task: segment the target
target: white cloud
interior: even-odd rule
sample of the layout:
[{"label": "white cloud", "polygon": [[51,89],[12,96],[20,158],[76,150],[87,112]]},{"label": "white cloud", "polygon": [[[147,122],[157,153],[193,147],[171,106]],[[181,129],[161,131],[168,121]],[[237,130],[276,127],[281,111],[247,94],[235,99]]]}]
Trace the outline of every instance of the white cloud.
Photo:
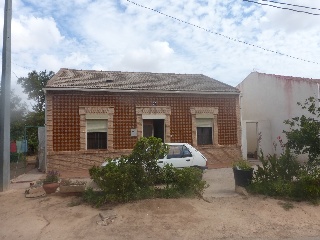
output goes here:
[{"label": "white cloud", "polygon": [[83,54],[79,52],[74,52],[70,54],[72,55],[67,56],[64,60],[64,64],[68,67],[77,67],[90,62],[90,58],[85,54]]},{"label": "white cloud", "polygon": [[50,18],[37,18],[32,16],[28,17],[24,16],[20,16],[19,19],[12,19],[12,50],[13,52],[26,50],[39,52],[40,51],[45,51],[59,44],[63,39],[55,23],[54,19]]},{"label": "white cloud", "polygon": [[61,61],[57,56],[48,54],[43,54],[39,56],[37,60],[38,67],[37,69],[38,71],[43,70],[53,71],[56,72],[59,68],[63,67],[61,65]]},{"label": "white cloud", "polygon": [[156,41],[151,43],[148,47],[135,49],[127,50],[123,56],[120,60],[115,66],[121,69],[128,69],[131,71],[161,71],[161,66],[168,62],[171,56],[175,52],[170,47],[168,42],[160,42]]},{"label": "white cloud", "polygon": [[[206,29],[207,31],[130,3],[125,0],[116,1],[94,0],[43,0],[13,1],[12,40],[12,70],[19,76],[25,76],[32,70],[51,70],[57,72],[61,67],[118,71],[138,71],[188,73],[201,73],[234,86],[244,79],[254,69],[263,72],[304,77],[320,78],[320,66],[262,50],[244,43],[239,43],[238,40],[264,48],[308,60],[318,61],[320,53],[320,17],[308,15],[237,0],[213,0],[209,1],[197,0],[166,0],[162,1],[152,0],[135,0],[137,3]],[[320,8],[320,3],[310,0],[305,0],[302,5]],[[295,0],[289,2],[301,5],[301,1]],[[16,81],[13,77],[13,86]]]},{"label": "white cloud", "polygon": [[[319,14],[320,12],[319,10],[315,10],[287,5],[271,4],[274,5],[279,6],[283,8],[287,8],[295,10],[295,11],[284,9],[280,9],[268,6],[263,6],[262,8],[265,12],[265,20],[266,18],[265,24],[261,27],[283,30],[287,32],[298,32],[311,29],[318,28],[320,21],[319,16],[316,16],[301,12],[295,12],[298,11],[302,11],[306,12]],[[302,1],[296,0],[292,0],[289,4],[316,8],[320,9],[320,1],[308,0]]]}]

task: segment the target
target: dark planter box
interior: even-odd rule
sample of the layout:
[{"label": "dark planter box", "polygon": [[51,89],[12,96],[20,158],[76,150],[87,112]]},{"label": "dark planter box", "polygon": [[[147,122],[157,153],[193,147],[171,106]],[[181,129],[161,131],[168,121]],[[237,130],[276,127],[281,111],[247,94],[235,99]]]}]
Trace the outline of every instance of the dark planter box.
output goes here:
[{"label": "dark planter box", "polygon": [[253,168],[249,170],[244,170],[233,168],[235,183],[236,186],[246,187],[247,186],[251,183],[253,175]]}]

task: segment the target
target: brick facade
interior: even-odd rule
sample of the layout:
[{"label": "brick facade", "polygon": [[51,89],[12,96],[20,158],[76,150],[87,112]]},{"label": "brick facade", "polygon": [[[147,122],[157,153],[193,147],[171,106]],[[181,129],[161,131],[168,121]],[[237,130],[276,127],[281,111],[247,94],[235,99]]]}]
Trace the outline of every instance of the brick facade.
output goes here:
[{"label": "brick facade", "polygon": [[[195,120],[196,114],[212,114],[214,121],[214,141],[213,146],[195,146],[206,155],[209,161],[209,166],[214,167],[223,162],[225,167],[230,165],[231,161],[240,156],[241,132],[239,98],[237,94],[219,94],[215,95],[203,94],[157,94],[146,93],[142,94],[134,93],[88,92],[62,91],[47,91],[46,96],[47,157],[48,169],[61,169],[66,170],[87,169],[95,164],[99,165],[107,157],[113,157],[129,153],[137,140],[142,134],[142,114],[163,114],[165,122],[165,142],[184,142],[196,145]],[[91,150],[85,150],[85,127],[84,114],[90,112],[101,111],[109,116],[108,121],[108,150],[101,151]],[[131,129],[137,129],[137,137],[131,137]]]}]

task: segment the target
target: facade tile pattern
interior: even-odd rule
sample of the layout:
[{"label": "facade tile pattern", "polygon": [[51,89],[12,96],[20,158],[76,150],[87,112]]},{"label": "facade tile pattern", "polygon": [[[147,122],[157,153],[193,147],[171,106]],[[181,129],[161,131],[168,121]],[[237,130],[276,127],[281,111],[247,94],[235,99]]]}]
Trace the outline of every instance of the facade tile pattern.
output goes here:
[{"label": "facade tile pattern", "polygon": [[150,106],[152,110],[152,103],[156,102],[160,106],[170,106],[170,138],[171,142],[186,142],[193,144],[194,133],[192,135],[192,116],[191,111],[194,107],[211,108],[218,109],[217,119],[218,129],[218,145],[234,145],[239,144],[239,129],[240,116],[237,112],[238,101],[238,95],[219,95],[213,96],[206,95],[176,96],[172,94],[155,94],[97,93],[96,94],[79,92],[63,92],[57,93],[56,90],[54,95],[48,94],[47,99],[49,100],[48,105],[49,114],[47,123],[50,127],[47,134],[52,137],[52,145],[50,150],[50,144],[48,151],[75,151],[82,150],[81,143],[80,119],[79,108],[86,106],[92,107],[107,106],[113,107],[114,111],[113,116],[113,149],[132,149],[137,139],[131,136],[131,129],[137,128],[137,122],[136,111],[142,106]]}]

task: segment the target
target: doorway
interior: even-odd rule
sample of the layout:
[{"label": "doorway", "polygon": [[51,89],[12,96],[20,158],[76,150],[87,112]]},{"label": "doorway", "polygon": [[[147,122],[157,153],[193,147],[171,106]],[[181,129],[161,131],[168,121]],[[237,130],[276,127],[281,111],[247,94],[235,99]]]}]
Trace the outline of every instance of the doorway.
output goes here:
[{"label": "doorway", "polygon": [[165,137],[164,128],[164,119],[143,119],[143,137],[149,137],[153,136],[154,137],[161,138],[163,143],[164,141],[164,135]]},{"label": "doorway", "polygon": [[247,147],[247,159],[257,159],[258,157],[258,150],[259,152],[258,145],[258,123],[256,122],[247,122],[246,125],[246,129]]}]

